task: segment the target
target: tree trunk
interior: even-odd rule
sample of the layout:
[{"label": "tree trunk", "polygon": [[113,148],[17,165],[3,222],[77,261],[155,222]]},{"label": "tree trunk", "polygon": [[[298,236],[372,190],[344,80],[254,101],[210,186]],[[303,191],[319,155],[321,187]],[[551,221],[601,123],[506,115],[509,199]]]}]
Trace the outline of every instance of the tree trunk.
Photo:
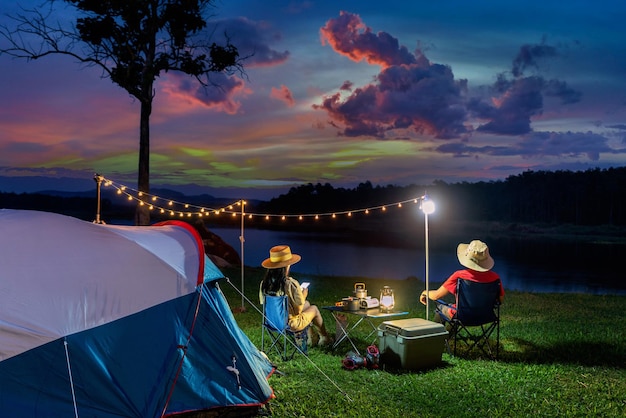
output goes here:
[{"label": "tree trunk", "polygon": [[[152,99],[141,100],[140,125],[140,142],[138,168],[138,190],[146,195],[150,192],[149,179],[150,172],[149,168],[150,162],[150,132],[149,125],[152,106]],[[150,225],[150,220],[149,205],[142,205],[137,201],[135,216],[135,225]],[[152,92],[151,89],[147,91]]]}]

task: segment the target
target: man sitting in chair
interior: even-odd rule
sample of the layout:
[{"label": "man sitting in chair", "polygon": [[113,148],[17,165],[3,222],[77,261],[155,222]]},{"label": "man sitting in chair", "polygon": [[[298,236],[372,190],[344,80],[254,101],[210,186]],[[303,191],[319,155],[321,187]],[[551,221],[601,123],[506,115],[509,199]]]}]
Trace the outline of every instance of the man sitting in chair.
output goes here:
[{"label": "man sitting in chair", "polygon": [[[324,325],[322,316],[317,306],[311,304],[306,299],[308,295],[308,287],[303,289],[298,281],[289,276],[290,266],[301,260],[301,255],[292,254],[289,246],[281,245],[270,248],[270,257],[262,262],[262,266],[267,269],[265,276],[260,285],[260,301],[263,305],[265,294],[272,295],[287,295],[289,315],[288,324],[291,330],[295,332],[302,330],[312,323],[320,335],[318,345],[323,346],[331,342]],[[308,338],[312,341],[312,334]]]},{"label": "man sitting in chair", "polygon": [[[420,296],[420,302],[426,306],[426,298],[436,301],[449,294],[455,295],[458,279],[464,279],[477,282],[487,283],[495,281],[499,279],[499,275],[491,270],[495,263],[489,252],[488,246],[483,242],[479,240],[473,240],[468,244],[460,243],[457,248],[457,257],[459,261],[466,269],[456,271],[436,290],[423,291]],[[437,309],[450,320],[455,314],[455,308],[438,303]],[[500,282],[500,289],[499,300],[501,304],[504,297],[504,290]],[[436,316],[435,321],[440,322],[444,322]]]}]

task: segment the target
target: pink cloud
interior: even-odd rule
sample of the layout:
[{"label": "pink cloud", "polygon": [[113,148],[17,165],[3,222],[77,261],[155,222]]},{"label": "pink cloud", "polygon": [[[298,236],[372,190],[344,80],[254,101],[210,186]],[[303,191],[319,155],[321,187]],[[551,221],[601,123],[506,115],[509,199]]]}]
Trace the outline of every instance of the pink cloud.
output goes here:
[{"label": "pink cloud", "polygon": [[215,84],[204,87],[194,79],[187,76],[173,74],[169,75],[161,81],[163,92],[169,96],[170,105],[169,109],[170,113],[183,113],[197,107],[208,108],[219,112],[223,112],[229,114],[236,114],[241,106],[241,102],[236,98],[251,93],[251,91],[245,87],[245,83],[240,79],[234,76],[229,76],[220,73],[211,75],[211,82]]},{"label": "pink cloud", "polygon": [[414,63],[415,58],[404,46],[400,46],[397,39],[384,32],[374,34],[371,29],[364,24],[358,15],[341,11],[339,18],[331,19],[320,30],[322,45],[328,44],[337,52],[357,62],[364,60],[371,64],[378,64],[385,68],[394,65]]},{"label": "pink cloud", "polygon": [[280,88],[271,87],[270,97],[284,102],[290,107],[292,107],[295,105],[295,101],[290,90],[282,84]]},{"label": "pink cloud", "polygon": [[[337,93],[324,98],[321,104],[313,105],[313,109],[324,110],[331,117],[331,125],[338,127],[342,135],[351,137],[371,136],[383,139],[391,131],[401,129],[411,129],[419,134],[427,134],[440,138],[452,138],[467,133],[465,104],[466,80],[456,81],[450,67],[430,62],[420,50],[412,54],[394,38],[383,32],[374,35],[363,23],[358,15],[342,12],[339,18],[329,20],[321,30],[323,42],[327,42],[339,53],[356,61],[365,60],[369,63],[383,66],[383,70],[375,77],[375,82],[355,89],[351,81],[345,81],[340,88],[343,93]],[[351,91],[349,96],[343,95]]]}]

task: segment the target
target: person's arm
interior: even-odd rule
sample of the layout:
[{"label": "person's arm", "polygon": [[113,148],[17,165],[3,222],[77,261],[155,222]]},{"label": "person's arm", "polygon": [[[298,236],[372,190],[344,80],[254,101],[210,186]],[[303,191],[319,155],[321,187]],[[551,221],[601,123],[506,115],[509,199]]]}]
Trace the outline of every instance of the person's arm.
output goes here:
[{"label": "person's arm", "polygon": [[264,296],[262,288],[263,286],[263,281],[261,281],[261,283],[259,287],[259,300],[261,305],[265,304],[264,303]]},{"label": "person's arm", "polygon": [[421,293],[420,298],[420,302],[425,305],[426,305],[426,297],[427,297],[431,300],[436,300],[440,299],[449,294],[449,292],[443,285],[438,288],[439,289],[433,290],[429,290],[427,294],[426,290],[425,290]]},{"label": "person's arm", "polygon": [[290,277],[286,279],[288,282],[287,284],[289,288],[289,294],[297,314],[301,313],[303,309],[306,298],[306,294],[302,290],[298,281]]}]

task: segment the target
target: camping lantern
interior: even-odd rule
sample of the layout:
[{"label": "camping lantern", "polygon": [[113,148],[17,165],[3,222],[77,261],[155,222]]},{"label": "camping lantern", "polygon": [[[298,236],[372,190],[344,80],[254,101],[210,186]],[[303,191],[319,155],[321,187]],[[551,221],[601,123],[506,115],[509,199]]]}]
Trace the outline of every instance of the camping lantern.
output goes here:
[{"label": "camping lantern", "polygon": [[392,288],[388,286],[384,286],[381,290],[379,304],[380,302],[380,308],[381,312],[389,312],[393,310],[395,302],[394,293]]}]

